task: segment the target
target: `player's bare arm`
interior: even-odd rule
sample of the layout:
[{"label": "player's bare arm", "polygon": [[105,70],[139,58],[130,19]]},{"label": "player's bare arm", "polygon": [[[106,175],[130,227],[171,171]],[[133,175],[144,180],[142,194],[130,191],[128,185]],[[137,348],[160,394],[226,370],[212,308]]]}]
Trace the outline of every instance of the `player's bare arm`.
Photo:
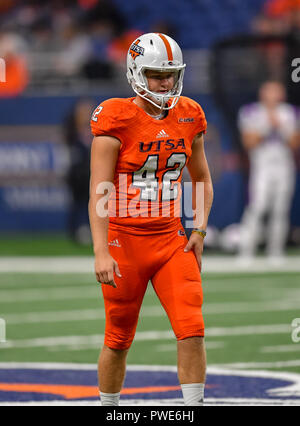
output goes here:
[{"label": "player's bare arm", "polygon": [[300,131],[294,133],[291,137],[288,142],[289,146],[290,147],[292,151],[296,151],[300,146]]},{"label": "player's bare arm", "polygon": [[[195,137],[192,147],[192,156],[187,166],[192,180],[193,188],[193,209],[196,209],[196,184],[200,182],[204,184],[204,196],[203,215],[196,211],[195,220],[195,228],[206,230],[214,196],[211,176],[206,157],[204,146],[204,137],[202,133]],[[200,270],[201,272],[202,264],[202,256],[204,244],[204,238],[199,233],[192,233],[188,244],[185,249],[187,251],[194,250]],[[203,218],[200,224],[199,217]]]},{"label": "player's bare arm", "polygon": [[[90,191],[89,214],[92,233],[95,257],[95,273],[98,282],[116,287],[114,277],[114,273],[121,276],[117,262],[110,256],[108,245],[108,233],[109,217],[100,217],[97,213],[97,204],[104,195],[107,199],[109,194],[97,194],[97,188],[101,183],[108,182],[113,183],[114,179],[114,175],[120,147],[120,142],[115,138],[107,136],[94,137],[92,146],[91,157],[91,172]],[[108,211],[107,201],[104,209]]]},{"label": "player's bare arm", "polygon": [[242,143],[244,147],[247,151],[250,151],[255,148],[263,142],[263,138],[262,135],[259,134],[254,132],[243,132],[242,135]]}]

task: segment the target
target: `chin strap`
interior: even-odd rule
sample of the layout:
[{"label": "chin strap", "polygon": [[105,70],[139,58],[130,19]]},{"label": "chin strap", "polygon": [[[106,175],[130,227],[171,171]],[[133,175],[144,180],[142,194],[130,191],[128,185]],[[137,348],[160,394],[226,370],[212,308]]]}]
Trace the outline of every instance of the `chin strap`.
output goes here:
[{"label": "chin strap", "polygon": [[[152,104],[153,105],[157,107],[162,111],[166,111],[174,108],[178,102],[181,94],[181,91],[179,95],[168,97],[168,101],[166,102],[162,102],[162,105],[159,105],[155,100],[155,96],[151,95],[151,93],[143,88],[137,84],[133,85],[132,86],[132,87],[135,93]],[[173,99],[171,106],[166,107],[166,106],[171,99]]]},{"label": "chin strap", "polygon": [[[165,117],[167,112],[169,109],[170,108],[165,108],[166,105],[168,105],[168,103],[164,103],[166,104],[160,106],[160,110],[158,115],[147,114],[149,115],[153,118],[158,120],[163,118]],[[156,105],[159,109],[159,105],[155,104],[155,107]],[[148,99],[146,98],[145,98],[146,100]],[[152,101],[151,103],[153,103]]]}]

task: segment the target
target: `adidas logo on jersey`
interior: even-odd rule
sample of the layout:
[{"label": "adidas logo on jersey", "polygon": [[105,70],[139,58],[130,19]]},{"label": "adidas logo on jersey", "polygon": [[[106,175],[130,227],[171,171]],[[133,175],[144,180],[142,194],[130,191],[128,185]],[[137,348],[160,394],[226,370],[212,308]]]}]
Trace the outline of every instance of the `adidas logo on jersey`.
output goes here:
[{"label": "adidas logo on jersey", "polygon": [[107,244],[110,246],[120,247],[121,249],[121,245],[118,240],[119,239],[116,239]]},{"label": "adidas logo on jersey", "polygon": [[157,134],[156,138],[162,138],[169,137],[169,135],[163,130],[162,130]]}]

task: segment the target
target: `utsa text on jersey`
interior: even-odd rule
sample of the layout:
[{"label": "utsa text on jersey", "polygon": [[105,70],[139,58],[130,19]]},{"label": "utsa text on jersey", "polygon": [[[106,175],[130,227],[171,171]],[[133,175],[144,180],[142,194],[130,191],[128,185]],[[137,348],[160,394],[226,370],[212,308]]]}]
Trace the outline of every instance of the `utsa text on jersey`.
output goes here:
[{"label": "utsa text on jersey", "polygon": [[167,151],[181,149],[185,149],[185,142],[184,138],[181,138],[177,140],[173,139],[163,140],[159,140],[147,143],[143,142],[139,142],[139,151],[142,152],[151,152],[149,151],[159,152],[163,149]]}]

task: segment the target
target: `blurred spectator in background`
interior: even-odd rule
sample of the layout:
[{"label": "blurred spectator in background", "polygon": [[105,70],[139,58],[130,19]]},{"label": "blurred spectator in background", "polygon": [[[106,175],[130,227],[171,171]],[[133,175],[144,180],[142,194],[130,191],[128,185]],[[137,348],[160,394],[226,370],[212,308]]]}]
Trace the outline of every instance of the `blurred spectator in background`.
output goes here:
[{"label": "blurred spectator in background", "polygon": [[[260,62],[266,65],[269,79],[284,81],[290,72],[290,65],[294,59],[300,56],[300,0],[267,0],[259,16],[255,18],[252,24],[254,32],[258,35],[275,38],[260,44],[258,49],[261,54]],[[298,85],[289,90],[289,96],[293,101],[294,104],[300,105],[300,90]]]},{"label": "blurred spectator in background", "polygon": [[65,76],[78,76],[81,74],[82,70],[86,63],[90,60],[92,53],[92,47],[88,36],[84,33],[80,31],[79,27],[77,27],[73,24],[70,24],[64,28],[61,35],[60,46],[60,50],[57,56],[56,68],[59,73]]},{"label": "blurred spectator in background", "polygon": [[59,42],[53,34],[52,22],[49,17],[44,17],[34,21],[31,26],[30,31],[28,38],[29,39],[31,52],[35,54],[50,54],[53,52],[58,51],[59,47]]},{"label": "blurred spectator in background", "polygon": [[255,19],[253,24],[255,32],[265,35],[284,35],[297,29],[300,30],[300,0],[270,0],[266,2],[266,3],[259,17]]},{"label": "blurred spectator in background", "polygon": [[297,147],[297,116],[294,108],[285,102],[286,98],[286,92],[284,87],[281,83],[269,81],[261,87],[259,95],[260,99],[259,103],[246,106],[241,109],[239,117],[239,127],[241,132],[242,142],[250,157],[250,173],[249,204],[245,212],[242,225],[242,237],[240,251],[242,258],[249,260],[254,255],[264,230],[263,223],[265,216],[269,214],[269,225],[266,232],[267,246],[267,252],[271,259],[277,261],[283,256],[289,227],[289,214],[295,186],[296,169],[292,151]]},{"label": "blurred spectator in background", "polygon": [[90,79],[111,79],[114,75],[113,59],[110,54],[111,44],[115,38],[119,37],[124,33],[125,27],[125,22],[122,16],[112,3],[106,0],[99,0],[96,6],[88,10],[84,19],[90,41],[91,53],[91,57],[84,67],[84,75]]},{"label": "blurred spectator in background", "polygon": [[89,23],[90,25],[89,33],[91,53],[91,57],[85,65],[83,69],[84,76],[88,78],[93,80],[98,79],[109,79],[113,77],[113,67],[108,54],[109,45],[113,39],[113,26],[110,21],[100,20]]},{"label": "blurred spectator in background", "polygon": [[169,21],[162,19],[160,19],[152,24],[152,25],[149,32],[160,33],[169,35],[170,37],[175,39],[176,38],[178,37],[178,32],[175,26],[170,23]]},{"label": "blurred spectator in background", "polygon": [[[275,21],[283,20],[287,22],[289,27],[289,30],[293,31],[300,23],[299,19],[300,7],[300,0],[272,0],[267,2],[265,9],[265,14],[271,19]],[[299,28],[300,30],[300,25]]]},{"label": "blurred spectator in background", "polygon": [[[284,38],[292,34],[294,26],[292,22],[292,16],[300,6],[300,0],[267,0],[260,14],[253,22],[253,28],[255,33],[262,36],[271,36]],[[262,60],[267,64],[268,74],[272,80],[282,80],[285,78],[286,56],[286,42],[276,41],[274,40],[260,45],[260,50],[262,54]]]},{"label": "blurred spectator in background", "polygon": [[65,139],[70,150],[70,167],[67,180],[70,190],[72,196],[72,200],[69,217],[69,232],[72,239],[77,242],[83,244],[87,244],[91,242],[88,213],[89,188],[90,170],[90,150],[92,141],[89,128],[91,115],[95,106],[91,100],[87,99],[81,99],[76,104],[66,121],[64,129],[65,133]]},{"label": "blurred spectator in background", "polygon": [[114,5],[112,1],[106,0],[98,0],[95,6],[89,9],[87,13],[85,18],[88,23],[101,22],[109,22],[112,28],[112,32],[114,36],[122,34],[126,28],[125,22],[122,14],[120,13],[118,8]]},{"label": "blurred spectator in background", "polygon": [[[121,68],[123,73],[126,66],[126,57],[133,40],[137,39],[141,35],[144,33],[144,32],[136,28],[132,28],[124,31],[113,39],[109,46],[108,52],[108,56],[117,67]],[[154,23],[148,32],[167,34],[172,38],[176,39],[177,35],[175,29],[167,21],[161,20]]]},{"label": "blurred spectator in background", "polygon": [[17,0],[1,0],[0,7],[0,13],[5,13],[9,11],[14,5],[15,7],[16,1]]},{"label": "blurred spectator in background", "polygon": [[4,59],[5,63],[5,76],[6,82],[0,83],[0,97],[14,97],[20,95],[26,88],[29,81],[29,76],[26,58],[26,53],[27,47],[25,42],[19,35],[5,32],[0,30],[0,58]]},{"label": "blurred spectator in background", "polygon": [[142,33],[141,31],[133,29],[126,31],[119,36],[114,39],[111,43],[108,50],[108,55],[112,62],[123,70],[122,73],[126,67],[126,57],[133,40],[137,39]]},{"label": "blurred spectator in background", "polygon": [[[22,36],[30,46],[29,57],[32,74],[33,84],[44,85],[62,81],[66,82],[69,77],[84,77],[92,80],[103,79],[110,79],[114,77],[114,59],[110,54],[111,43],[126,31],[126,24],[123,16],[110,0],[46,0],[42,2],[35,0],[29,0],[22,2],[15,0],[4,0],[0,6],[0,28],[18,37]],[[13,64],[12,69],[18,71],[22,65],[19,57],[18,64]]]}]

